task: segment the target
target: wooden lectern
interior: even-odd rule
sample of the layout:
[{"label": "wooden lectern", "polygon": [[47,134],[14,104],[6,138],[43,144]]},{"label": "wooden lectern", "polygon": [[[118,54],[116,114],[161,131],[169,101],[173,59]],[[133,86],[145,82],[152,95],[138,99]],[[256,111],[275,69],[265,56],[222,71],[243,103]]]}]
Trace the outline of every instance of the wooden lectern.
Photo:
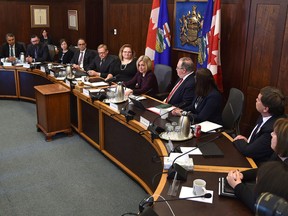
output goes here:
[{"label": "wooden lectern", "polygon": [[60,84],[49,84],[45,85],[34,86],[35,91],[37,114],[37,131],[43,131],[46,136],[46,141],[51,141],[53,136],[57,133],[62,132],[66,133],[70,136],[72,133],[70,119],[70,89],[66,88]]}]

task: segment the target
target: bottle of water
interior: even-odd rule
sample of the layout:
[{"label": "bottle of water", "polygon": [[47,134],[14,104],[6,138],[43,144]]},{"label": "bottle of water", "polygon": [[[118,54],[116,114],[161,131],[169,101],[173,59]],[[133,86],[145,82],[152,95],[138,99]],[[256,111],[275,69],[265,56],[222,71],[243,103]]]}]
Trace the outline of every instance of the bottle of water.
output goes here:
[{"label": "bottle of water", "polygon": [[24,63],[25,61],[25,57],[23,52],[21,52],[20,55],[20,63]]}]

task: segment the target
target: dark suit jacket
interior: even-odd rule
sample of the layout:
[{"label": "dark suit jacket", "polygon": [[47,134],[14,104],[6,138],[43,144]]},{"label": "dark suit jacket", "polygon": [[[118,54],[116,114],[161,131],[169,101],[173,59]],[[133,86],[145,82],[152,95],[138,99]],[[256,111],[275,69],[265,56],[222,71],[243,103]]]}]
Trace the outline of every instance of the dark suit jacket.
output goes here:
[{"label": "dark suit jacket", "polygon": [[170,104],[177,107],[181,106],[182,109],[190,105],[191,105],[192,102],[194,98],[195,82],[195,73],[189,75],[178,88],[168,102]]},{"label": "dark suit jacket", "polygon": [[[50,61],[50,57],[49,52],[47,45],[40,42],[38,42],[40,43],[36,46],[29,44],[27,48],[26,56],[30,56],[31,57],[36,59],[34,60],[37,62],[39,62]],[[35,58],[35,51],[35,50],[37,46],[37,58]]]},{"label": "dark suit jacket", "polygon": [[106,78],[109,73],[109,71],[111,64],[115,61],[115,57],[111,56],[112,55],[107,55],[104,61],[100,67],[100,62],[101,60],[99,56],[100,55],[96,55],[96,56],[93,60],[91,64],[88,66],[87,70],[94,70],[101,73],[101,77],[104,78]]},{"label": "dark suit jacket", "polygon": [[62,53],[63,55],[62,49],[61,49],[58,54],[58,62],[61,63],[66,64],[70,63],[72,58],[73,58],[74,52],[72,50],[68,49],[68,50],[64,55],[62,60],[61,62]]},{"label": "dark suit jacket", "polygon": [[[9,50],[10,48],[8,43],[4,43],[1,48],[1,58],[4,58],[9,57]],[[25,55],[25,49],[23,45],[19,43],[16,42],[15,45],[15,55],[18,59],[19,57],[21,52],[23,52]]]},{"label": "dark suit jacket", "polygon": [[208,95],[198,102],[198,106],[195,110],[195,104],[197,101],[197,97],[196,95],[192,103],[192,104],[185,108],[184,110],[188,111],[192,111],[190,115],[192,119],[196,123],[207,121],[216,122],[214,123],[222,124],[222,96],[220,92],[216,89],[213,89]]},{"label": "dark suit jacket", "polygon": [[270,160],[269,159],[273,153],[273,151],[271,148],[271,132],[273,131],[273,127],[274,123],[277,119],[281,117],[281,116],[275,117],[277,116],[272,116],[269,120],[265,122],[265,124],[261,127],[259,132],[256,135],[254,140],[249,143],[246,142],[242,139],[234,141],[235,146],[243,155],[247,157],[251,157],[257,164],[265,161]]},{"label": "dark suit jacket", "polygon": [[[92,62],[96,55],[97,54],[93,51],[89,49],[86,49],[84,56],[83,63],[83,68],[86,72],[88,69],[88,67]],[[78,61],[80,53],[80,50],[77,50],[74,54],[72,59],[71,62],[73,64],[77,64],[78,66]]]}]

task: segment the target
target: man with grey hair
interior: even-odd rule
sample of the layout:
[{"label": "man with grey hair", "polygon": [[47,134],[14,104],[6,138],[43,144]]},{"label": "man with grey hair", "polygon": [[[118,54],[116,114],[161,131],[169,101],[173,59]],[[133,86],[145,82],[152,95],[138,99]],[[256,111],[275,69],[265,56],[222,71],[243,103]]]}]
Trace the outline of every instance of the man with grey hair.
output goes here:
[{"label": "man with grey hair", "polygon": [[180,58],[177,64],[176,70],[179,78],[176,84],[169,94],[167,98],[166,97],[165,102],[177,107],[182,108],[182,109],[191,104],[193,100],[194,96],[195,84],[195,74],[193,70],[194,68],[194,64],[191,58],[187,57],[183,57],[181,58]]}]

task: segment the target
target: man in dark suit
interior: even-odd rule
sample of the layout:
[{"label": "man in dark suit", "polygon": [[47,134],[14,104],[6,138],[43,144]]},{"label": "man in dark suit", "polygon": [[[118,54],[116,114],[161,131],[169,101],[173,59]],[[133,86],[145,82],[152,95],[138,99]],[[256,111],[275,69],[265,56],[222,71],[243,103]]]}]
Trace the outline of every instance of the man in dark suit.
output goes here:
[{"label": "man in dark suit", "polygon": [[31,38],[31,44],[28,45],[27,50],[26,57],[27,55],[26,60],[28,63],[32,63],[33,61],[38,62],[50,61],[49,51],[47,45],[43,43],[41,43],[39,37],[36,35],[32,35]]},{"label": "man in dark suit", "polygon": [[25,55],[25,49],[23,45],[15,41],[15,36],[11,33],[7,33],[6,36],[6,43],[3,44],[1,48],[1,58],[8,58],[7,60],[11,62],[13,62],[17,59],[15,58],[19,58],[21,52],[23,52]]},{"label": "man in dark suit", "polygon": [[270,158],[273,153],[271,146],[271,133],[273,130],[273,125],[276,120],[281,117],[284,117],[285,105],[285,98],[282,92],[278,89],[273,87],[268,86],[261,89],[256,100],[256,109],[261,115],[258,120],[256,125],[248,138],[239,134],[234,140],[234,145],[244,156],[252,158],[257,164],[266,161]]},{"label": "man in dark suit", "polygon": [[87,49],[87,45],[84,39],[80,38],[78,41],[77,45],[79,49],[75,52],[71,61],[72,67],[77,70],[87,71],[88,67],[92,62],[96,55],[96,53],[91,50]]},{"label": "man in dark suit", "polygon": [[169,94],[167,98],[166,97],[165,102],[177,107],[182,108],[182,109],[186,107],[191,104],[194,98],[195,80],[195,74],[193,70],[194,68],[194,64],[191,58],[187,57],[183,57],[179,59],[176,69],[177,70],[177,74],[179,78],[176,84]]},{"label": "man in dark suit", "polygon": [[109,69],[111,64],[114,62],[115,59],[116,58],[110,55],[106,44],[100,44],[97,49],[98,53],[92,62],[88,67],[88,72],[89,76],[99,76],[103,78],[106,78],[109,73]]}]

